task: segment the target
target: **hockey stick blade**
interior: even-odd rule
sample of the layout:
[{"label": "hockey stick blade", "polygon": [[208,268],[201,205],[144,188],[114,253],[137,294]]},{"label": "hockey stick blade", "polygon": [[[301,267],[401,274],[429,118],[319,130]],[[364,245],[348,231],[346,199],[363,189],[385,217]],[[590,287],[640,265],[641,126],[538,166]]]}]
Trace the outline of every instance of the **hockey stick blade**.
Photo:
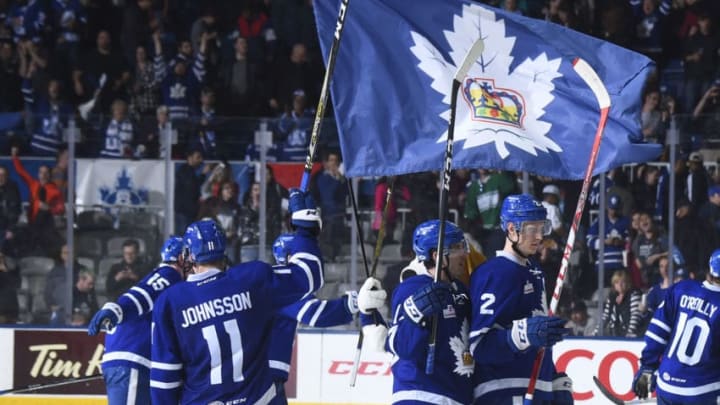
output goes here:
[{"label": "hockey stick blade", "polygon": [[484,49],[484,42],[482,39],[478,39],[478,40],[474,42],[467,54],[461,65],[458,69],[454,78],[454,81],[461,82],[467,74],[472,66],[480,57]]},{"label": "hockey stick blade", "polygon": [[34,384],[21,388],[5,390],[6,391],[0,391],[0,396],[5,395],[18,393],[31,392],[55,387],[78,383],[94,381],[95,380],[102,379],[104,375],[100,374],[87,377],[70,379],[53,383],[43,384]]},{"label": "hockey stick blade", "polygon": [[593,380],[596,386],[601,392],[604,396],[612,402],[617,405],[624,405],[625,403],[624,401],[616,396],[606,387],[602,383],[597,376],[593,376]]}]

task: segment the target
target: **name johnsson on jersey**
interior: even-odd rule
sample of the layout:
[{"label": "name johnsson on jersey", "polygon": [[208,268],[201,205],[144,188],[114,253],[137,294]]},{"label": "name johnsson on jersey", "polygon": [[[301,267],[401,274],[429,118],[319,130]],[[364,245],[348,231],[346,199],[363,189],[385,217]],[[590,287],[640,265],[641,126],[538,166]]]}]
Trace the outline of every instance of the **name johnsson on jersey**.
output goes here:
[{"label": "name johnsson on jersey", "polygon": [[215,317],[242,311],[248,309],[252,308],[251,298],[249,292],[242,293],[206,301],[194,306],[182,310],[183,324],[182,322],[181,327],[185,328]]}]

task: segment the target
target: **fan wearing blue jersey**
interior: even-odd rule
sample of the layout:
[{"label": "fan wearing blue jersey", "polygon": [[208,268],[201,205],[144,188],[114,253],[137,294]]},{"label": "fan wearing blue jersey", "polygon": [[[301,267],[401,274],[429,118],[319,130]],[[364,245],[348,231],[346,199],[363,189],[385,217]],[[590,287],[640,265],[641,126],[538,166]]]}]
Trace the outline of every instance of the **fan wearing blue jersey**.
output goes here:
[{"label": "fan wearing blue jersey", "polygon": [[500,217],[502,229],[506,236],[504,248],[496,253],[495,257],[481,264],[472,274],[470,284],[470,294],[472,306],[471,350],[476,363],[474,395],[476,404],[511,404],[520,401],[527,390],[532,368],[539,347],[547,347],[537,382],[534,403],[572,404],[571,381],[564,373],[556,375],[552,357],[551,347],[570,331],[564,328],[565,320],[547,316],[544,273],[540,268],[536,256],[544,236],[551,232],[551,224],[546,218],[546,210],[542,204],[526,193],[506,197],[502,204]]},{"label": "fan wearing blue jersey", "polygon": [[150,403],[150,378],[151,314],[156,298],[169,286],[183,280],[181,257],[183,246],[182,237],[171,237],[164,243],[161,253],[162,263],[136,285],[132,287],[115,302],[106,303],[101,310],[96,313],[88,325],[89,335],[95,335],[104,327],[108,328],[105,338],[105,350],[102,361],[102,368],[106,386],[109,405],[146,404]]},{"label": "fan wearing blue jersey", "polygon": [[[418,225],[413,234],[413,250],[426,271],[404,278],[394,291],[391,303],[392,324],[388,332],[387,348],[392,354],[393,391],[392,400],[393,404],[469,404],[472,399],[472,376],[474,365],[469,349],[470,304],[467,292],[467,286],[457,279],[468,278],[465,265],[468,249],[463,233],[453,222],[445,221],[443,252],[437,253],[440,220],[430,220]],[[438,316],[434,370],[432,376],[425,373],[429,338],[433,316]],[[441,271],[440,281],[435,283],[433,278],[436,271]],[[440,257],[442,265],[437,266]]]},{"label": "fan wearing blue jersey", "polygon": [[713,252],[709,260],[709,271],[703,284],[693,280],[683,280],[669,287],[663,301],[656,311],[645,334],[645,346],[640,357],[640,367],[633,380],[633,390],[640,399],[647,398],[650,393],[656,389],[658,404],[720,404],[720,311],[720,249]]},{"label": "fan wearing blue jersey", "polygon": [[[386,293],[383,289],[373,290],[369,289],[375,284],[366,283],[360,293],[363,298],[359,300],[357,291],[350,291],[340,298],[329,300],[321,300],[312,295],[279,310],[274,319],[271,333],[269,355],[269,365],[278,394],[278,398],[283,400],[282,405],[287,403],[284,391],[284,385],[288,378],[292,353],[293,343],[298,322],[313,327],[328,327],[342,325],[350,323],[361,309],[367,313],[382,306],[386,297]],[[277,265],[286,266],[290,257],[290,248],[295,236],[294,234],[282,234],[275,241],[272,247],[274,257]]]},{"label": "fan wearing blue jersey", "polygon": [[308,195],[297,189],[292,189],[289,198],[291,222],[297,231],[289,247],[290,257],[286,265],[275,266],[259,261],[253,261],[234,266],[224,271],[226,239],[224,231],[212,220],[195,222],[187,228],[184,238],[188,262],[192,264],[192,272],[185,282],[170,287],[157,301],[153,314],[151,388],[152,402],[158,404],[206,404],[216,401],[239,404],[281,404],[269,366],[270,336],[274,314],[282,308],[307,297],[323,285],[323,266],[317,239],[321,223],[314,203]]}]

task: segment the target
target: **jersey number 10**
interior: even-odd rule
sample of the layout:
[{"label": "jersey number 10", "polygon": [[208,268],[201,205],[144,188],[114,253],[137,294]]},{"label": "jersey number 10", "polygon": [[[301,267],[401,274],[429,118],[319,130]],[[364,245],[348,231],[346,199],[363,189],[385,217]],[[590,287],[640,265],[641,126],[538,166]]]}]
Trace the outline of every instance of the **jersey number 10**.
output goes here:
[{"label": "jersey number 10", "polygon": [[[688,314],[681,311],[678,318],[677,329],[667,355],[668,359],[673,356],[677,350],[676,356],[679,362],[689,366],[693,366],[700,362],[710,331],[710,327],[705,319],[694,317],[688,319]],[[692,349],[692,353],[688,353],[688,347],[692,337],[696,329],[698,329],[698,335],[695,345]]]},{"label": "jersey number 10", "polygon": [[[202,328],[202,334],[208,346],[210,357],[210,385],[219,385],[223,383],[222,378],[222,359],[221,350],[215,325],[211,325]],[[233,382],[240,382],[244,380],[243,369],[243,356],[242,341],[237,320],[231,319],[223,322],[223,326],[231,344],[232,358]]]}]

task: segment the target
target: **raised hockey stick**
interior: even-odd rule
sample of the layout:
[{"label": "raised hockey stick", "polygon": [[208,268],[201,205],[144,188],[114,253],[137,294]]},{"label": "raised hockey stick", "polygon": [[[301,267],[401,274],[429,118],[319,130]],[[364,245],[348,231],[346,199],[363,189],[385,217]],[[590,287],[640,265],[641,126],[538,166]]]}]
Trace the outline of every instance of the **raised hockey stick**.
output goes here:
[{"label": "raised hockey stick", "polygon": [[330,82],[335,66],[336,58],[345,24],[345,19],[349,2],[349,0],[341,0],[341,2],[333,40],[327,62],[327,66],[316,111],[311,137],[306,157],[303,175],[301,181],[300,190],[307,191],[309,185],[310,175],[312,170],[313,162],[321,128],[321,124],[324,116],[325,107],[327,102]]},{"label": "raised hockey stick", "polygon": [[14,394],[18,393],[31,392],[40,390],[50,388],[72,384],[84,382],[88,382],[103,378],[102,374],[86,377],[69,379],[53,383],[43,384],[32,384],[22,388],[11,389],[3,391],[0,391],[0,395]]},{"label": "raised hockey stick", "polygon": [[[574,71],[584,80],[595,96],[600,109],[600,116],[586,171],[576,209],[563,254],[560,268],[551,300],[548,316],[552,316],[556,312],[569,263],[569,257],[572,251],[579,223],[582,216],[599,150],[611,103],[610,97],[603,83],[592,67],[582,59],[576,58],[573,62]],[[524,399],[524,405],[530,405],[533,399],[540,368],[544,357],[545,349],[541,347],[537,353],[530,378],[528,389]]]},{"label": "raised hockey stick", "polygon": [[[434,282],[437,283],[442,265],[442,255],[444,243],[445,220],[447,215],[447,205],[450,183],[454,138],[455,117],[457,105],[458,92],[463,80],[474,63],[478,60],[484,49],[484,43],[482,38],[478,38],[468,51],[462,63],[459,67],[452,82],[450,111],[448,123],[448,132],[444,163],[442,175],[442,183],[439,200],[439,231],[438,243],[436,252],[438,257],[434,277]],[[431,320],[431,325],[425,371],[429,375],[433,374],[434,370],[435,351],[436,345],[438,317],[434,315]]]},{"label": "raised hockey stick", "polygon": [[[382,215],[374,252],[373,259],[372,270],[368,271],[367,261],[364,248],[364,241],[359,223],[357,224],[358,230],[365,268],[367,278],[375,276],[376,271],[382,249],[385,236],[387,216],[389,211],[389,207],[393,191],[395,178],[390,178],[388,186],[385,203]],[[356,350],[350,375],[350,386],[354,388],[356,381],[362,348],[364,340],[364,335],[361,328],[358,336],[358,340],[356,346]],[[354,192],[351,192],[351,197],[356,219],[359,222],[357,214],[357,207],[355,201]],[[373,314],[376,326],[379,323],[376,310]],[[352,190],[351,185],[349,190]]]},{"label": "raised hockey stick", "polygon": [[652,398],[642,399],[638,399],[630,401],[624,401],[611,392],[606,386],[604,386],[597,376],[593,376],[593,380],[596,386],[601,392],[604,396],[614,404],[618,405],[633,404],[647,404],[656,403],[656,400]]}]

